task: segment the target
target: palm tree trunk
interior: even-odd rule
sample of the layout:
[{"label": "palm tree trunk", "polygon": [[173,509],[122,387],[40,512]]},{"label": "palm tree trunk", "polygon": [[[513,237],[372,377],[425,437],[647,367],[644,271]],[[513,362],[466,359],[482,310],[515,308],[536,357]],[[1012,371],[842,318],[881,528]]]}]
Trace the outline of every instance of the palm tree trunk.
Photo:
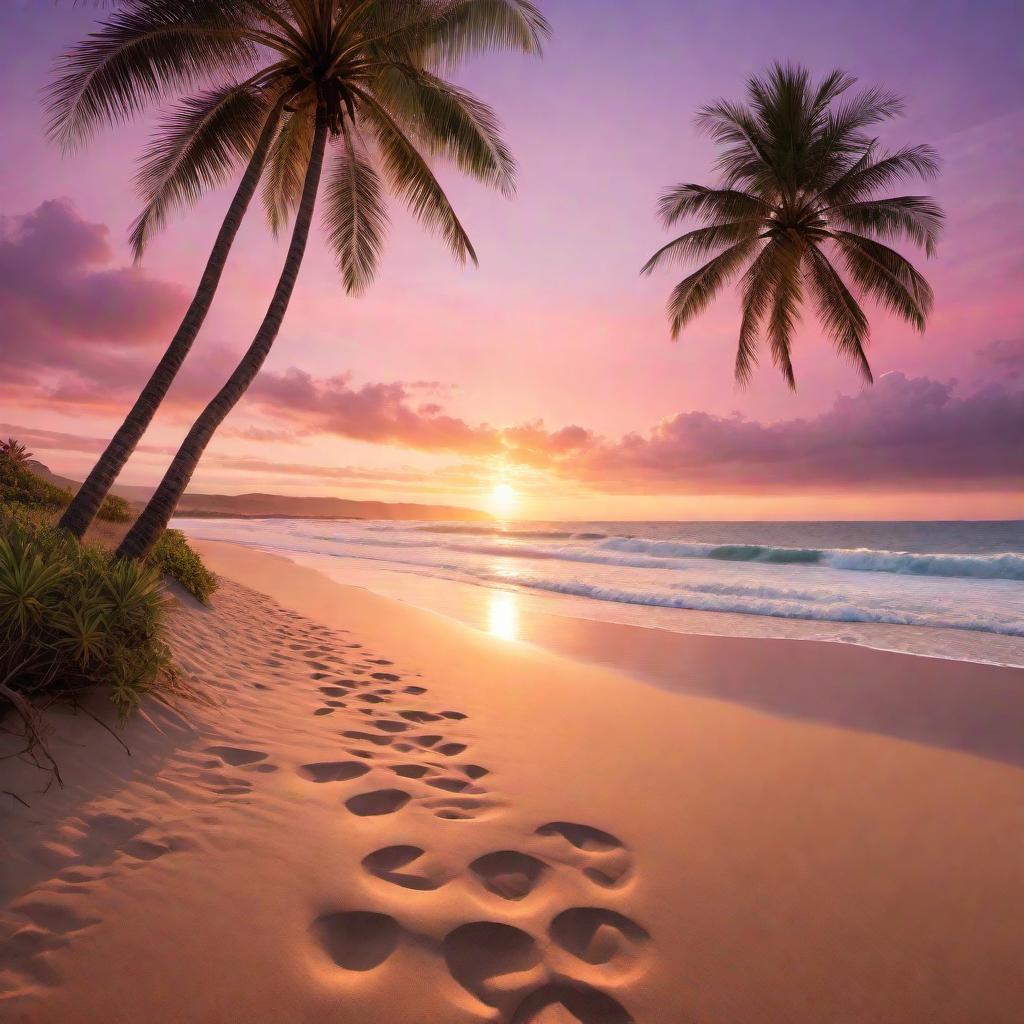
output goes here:
[{"label": "palm tree trunk", "polygon": [[58,525],[80,539],[91,523],[113,484],[142,437],[186,358],[209,310],[234,240],[260,179],[287,97],[282,95],[269,113],[261,134],[220,229],[194,297],[175,335],[129,413],[64,513]]},{"label": "palm tree trunk", "polygon": [[326,111],[322,103],[317,110],[315,131],[301,198],[285,263],[269,308],[251,345],[223,387],[206,407],[189,432],[156,491],[118,549],[116,555],[136,559],[146,556],[161,536],[190,480],[201,457],[216,430],[243,395],[260,370],[281,327],[303,258],[315,206],[325,151],[327,131]]}]

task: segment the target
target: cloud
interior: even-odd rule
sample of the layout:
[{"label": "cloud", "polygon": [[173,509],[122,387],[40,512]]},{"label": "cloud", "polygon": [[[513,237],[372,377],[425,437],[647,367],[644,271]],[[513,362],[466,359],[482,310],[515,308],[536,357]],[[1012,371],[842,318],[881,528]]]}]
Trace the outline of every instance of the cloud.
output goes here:
[{"label": "cloud", "polygon": [[990,384],[966,396],[957,395],[954,384],[890,373],[854,397],[840,396],[831,408],[817,417],[762,423],[739,416],[719,417],[701,412],[682,413],[661,422],[645,434],[630,434],[615,442],[602,441],[555,463],[557,472],[605,493],[684,494],[727,494],[876,489],[911,491],[984,486],[1010,490],[1024,487],[1024,391]]},{"label": "cloud", "polygon": [[108,227],[83,220],[68,201],[55,199],[44,202],[31,212],[17,217],[0,217],[0,352],[8,383],[28,385],[37,380],[40,373],[73,367],[88,378],[90,366],[100,370],[116,346],[115,368],[125,363],[127,349],[145,348],[157,340],[166,342],[184,307],[184,296],[176,286],[152,278],[138,268],[113,266]]},{"label": "cloud", "polygon": [[414,393],[423,389],[423,384],[371,383],[354,388],[347,374],[319,381],[304,371],[292,368],[282,373],[265,372],[258,377],[250,390],[249,400],[278,416],[287,416],[306,431],[324,433],[361,441],[399,445],[416,450],[481,456],[500,454],[504,449],[499,431],[485,424],[473,426],[461,419],[447,414],[437,401],[416,404]]},{"label": "cloud", "polygon": [[[232,471],[420,488],[447,476],[448,485],[471,484],[484,461],[518,468],[524,475],[609,494],[734,494],[876,490],[915,491],[968,487],[1007,490],[1024,486],[1024,340],[999,340],[977,348],[972,388],[892,372],[855,396],[843,396],[819,416],[764,422],[697,411],[680,412],[646,429],[615,439],[574,424],[549,428],[542,420],[508,426],[469,422],[449,411],[454,389],[438,381],[354,383],[348,374],[319,379],[300,369],[262,372],[250,389],[242,409],[267,421],[230,424],[220,437],[256,444],[300,444],[322,435],[458,457],[460,465],[434,473],[369,471],[237,458],[213,449],[209,459]],[[153,365],[151,344],[168,340],[184,301],[178,289],[132,268],[114,267],[107,227],[83,220],[66,201],[50,200],[24,216],[0,219],[0,350],[5,397],[22,395],[82,410],[123,412]],[[234,364],[236,355],[209,344],[192,355],[167,399],[168,410],[187,420]],[[82,452],[102,450],[101,440],[36,431],[22,432],[36,446]],[[150,454],[169,454],[170,448],[143,446]]]}]

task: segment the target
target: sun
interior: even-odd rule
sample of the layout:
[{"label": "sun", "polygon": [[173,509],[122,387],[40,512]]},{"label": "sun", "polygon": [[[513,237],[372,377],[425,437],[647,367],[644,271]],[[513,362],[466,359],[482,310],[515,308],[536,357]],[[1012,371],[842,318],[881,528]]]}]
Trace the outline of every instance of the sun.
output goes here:
[{"label": "sun", "polygon": [[512,512],[518,503],[518,494],[512,486],[506,483],[498,483],[493,488],[489,497],[489,502],[492,508],[498,515],[507,516]]}]

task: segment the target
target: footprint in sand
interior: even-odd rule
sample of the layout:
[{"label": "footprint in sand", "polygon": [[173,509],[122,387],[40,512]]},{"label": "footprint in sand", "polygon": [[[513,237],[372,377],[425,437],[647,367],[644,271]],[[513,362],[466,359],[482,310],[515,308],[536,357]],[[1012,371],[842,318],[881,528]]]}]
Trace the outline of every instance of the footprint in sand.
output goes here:
[{"label": "footprint in sand", "polygon": [[[630,876],[632,859],[624,844],[612,834],[593,827],[576,823],[557,821],[538,827],[536,835],[557,839],[562,848],[556,856],[580,868],[585,877],[603,888],[612,889],[621,886]],[[565,853],[574,855],[566,858]]]},{"label": "footprint in sand", "polygon": [[438,777],[440,778],[431,779],[426,782],[428,786],[448,792],[455,793],[469,792],[478,794],[484,791],[478,787],[473,786],[468,780],[448,777]]},{"label": "footprint in sand", "polygon": [[409,727],[408,723],[402,722],[398,722],[391,720],[380,720],[374,723],[374,727],[382,731],[390,733],[400,733],[406,731]]},{"label": "footprint in sand", "polygon": [[386,746],[392,744],[393,741],[391,737],[386,735],[376,735],[354,730],[350,730],[342,733],[344,737],[351,739],[370,743],[377,746]]},{"label": "footprint in sand", "polygon": [[443,941],[443,954],[449,972],[458,983],[482,1002],[503,1012],[508,1012],[517,1004],[517,993],[544,980],[542,958],[536,942],[530,934],[514,926],[492,921],[478,921],[461,925],[447,934]]},{"label": "footprint in sand", "polygon": [[345,781],[349,781],[367,774],[370,770],[369,766],[361,762],[343,761],[335,762],[320,762],[307,764],[299,767],[296,772],[303,778],[315,783],[323,783]]},{"label": "footprint in sand", "polygon": [[544,836],[560,836],[579,849],[590,851],[602,851],[622,849],[623,845],[615,836],[590,826],[558,821],[545,824],[536,829],[536,834]]},{"label": "footprint in sand", "polygon": [[469,866],[471,872],[488,891],[506,900],[515,901],[523,899],[533,891],[548,868],[543,861],[518,851],[504,850],[487,854],[476,859]]},{"label": "footprint in sand", "polygon": [[495,806],[492,802],[474,798],[451,797],[424,801],[423,806],[433,811],[436,817],[445,820],[469,821],[479,819],[483,813]]},{"label": "footprint in sand", "polygon": [[422,723],[427,723],[441,720],[442,716],[428,712],[416,710],[406,710],[398,712],[401,717],[411,722]]},{"label": "footprint in sand", "polygon": [[[525,930],[500,922],[485,920],[462,924],[445,935],[440,948],[449,975],[465,990],[511,1024],[546,1024],[571,1020],[577,1024],[635,1024],[633,1016],[614,998],[584,983],[553,975],[536,940]],[[365,973],[381,966],[394,954],[404,940],[431,946],[431,941],[407,930],[391,915],[375,911],[350,910],[320,915],[310,929],[319,948],[334,965],[346,971]],[[388,862],[415,861],[420,854],[418,847],[392,847],[369,856]]]},{"label": "footprint in sand", "polygon": [[404,888],[423,891],[433,891],[444,885],[449,879],[448,875],[435,867],[431,867],[431,860],[422,848],[409,845],[398,845],[384,848],[371,853],[363,859],[362,864],[368,872],[385,881]]},{"label": "footprint in sand", "polygon": [[230,746],[209,746],[203,752],[216,756],[229,765],[236,767],[252,764],[266,759],[268,754],[262,751]]},{"label": "footprint in sand", "polygon": [[350,812],[361,817],[385,815],[395,813],[406,805],[410,799],[410,794],[402,790],[394,789],[383,789],[355,795],[347,800],[344,804]]},{"label": "footprint in sand", "polygon": [[323,915],[313,923],[313,932],[323,950],[336,966],[351,971],[365,972],[376,968],[391,956],[398,944],[402,929],[394,918],[386,914],[364,911],[350,911]]},{"label": "footprint in sand", "polygon": [[520,1004],[508,1024],[543,1024],[561,1022],[577,1024],[634,1024],[634,1019],[619,1002],[607,994],[586,986],[558,982],[545,985],[535,991]]},{"label": "footprint in sand", "polygon": [[548,933],[555,944],[578,959],[595,966],[612,966],[627,969],[635,965],[650,937],[646,930],[623,914],[609,909],[594,907],[577,907],[560,912],[551,923]]},{"label": "footprint in sand", "polygon": [[435,747],[436,751],[441,754],[448,757],[456,756],[464,752],[468,748],[466,744],[458,743],[446,743]]}]

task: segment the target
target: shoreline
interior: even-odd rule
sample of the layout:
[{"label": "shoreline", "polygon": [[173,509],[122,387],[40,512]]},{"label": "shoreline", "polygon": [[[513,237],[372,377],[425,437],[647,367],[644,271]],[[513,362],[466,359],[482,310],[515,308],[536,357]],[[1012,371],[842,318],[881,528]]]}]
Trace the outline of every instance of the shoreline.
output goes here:
[{"label": "shoreline", "polygon": [[[825,724],[934,745],[1024,766],[1024,671],[1012,666],[992,665],[910,652],[885,650],[847,641],[804,637],[771,637],[678,631],[561,615],[537,614],[537,628],[515,641],[587,665],[614,671],[677,694],[717,700],[788,719]],[[755,679],[730,667],[759,656],[762,644],[780,645],[768,660],[774,670]],[[402,601],[403,606],[487,636],[491,631],[441,611]],[[211,565],[217,565],[223,548],[253,549],[212,540],[193,542]],[[265,558],[278,559],[322,576],[327,575],[301,558],[260,551]],[[328,575],[334,585],[389,602],[399,600],[363,586],[341,583]],[[904,658],[921,658],[931,663],[924,674],[905,670]],[[828,686],[808,686],[802,681],[819,673],[831,680]],[[272,585],[264,575],[253,577],[257,590]],[[229,556],[229,570],[239,571],[236,559]]]},{"label": "shoreline", "polygon": [[[575,550],[563,562],[556,548],[547,563],[543,550],[522,553],[524,570],[513,545],[507,558],[503,548],[432,549],[421,559],[419,533],[412,542],[403,535],[394,548],[388,546],[390,523],[349,538],[307,536],[308,530],[292,537],[292,525],[266,533],[264,527],[229,530],[185,519],[179,524],[192,539],[231,543],[283,557],[325,573],[340,583],[364,586],[376,593],[437,611],[479,628],[489,629],[488,618],[535,620],[529,638],[544,643],[551,630],[543,625],[544,616],[572,617],[688,634],[810,639],[857,644],[875,649],[990,665],[1024,668],[1024,640],[1014,615],[1024,615],[1019,584],[1007,580],[958,577],[943,585],[940,577],[879,571],[859,572],[812,566],[797,570],[754,562],[692,559],[695,580],[672,568],[664,573],[626,568],[627,573],[645,572],[649,579],[617,579],[618,567],[595,563],[592,580],[587,559],[577,563]],[[855,589],[850,608],[826,603],[847,585]],[[927,602],[934,602],[934,622],[920,619]],[[679,604],[665,603],[675,587],[681,588]],[[701,595],[705,590],[716,592],[709,606]],[[555,566],[532,579],[544,564]]]},{"label": "shoreline", "polygon": [[[185,601],[175,613],[175,652],[211,700],[178,713],[147,707],[160,731],[136,717],[126,731],[132,759],[90,722],[64,716],[57,748],[69,755],[68,790],[34,798],[32,810],[5,807],[3,846],[9,864],[0,929],[23,988],[0,1007],[0,1018],[35,1024],[247,1019],[314,1024],[348,1020],[371,1024],[542,1024],[574,1018],[583,1024],[794,1021],[899,1019],[902,1024],[1012,1023],[1024,994],[1018,951],[1024,939],[1023,770],[1012,765],[922,743],[771,715],[723,700],[644,684],[634,676],[488,636],[444,617],[346,586],[273,555],[203,542],[204,558],[226,581],[211,610]],[[685,637],[687,675],[767,681],[780,673],[825,688],[883,659],[928,677],[942,663],[826,644]]]}]

